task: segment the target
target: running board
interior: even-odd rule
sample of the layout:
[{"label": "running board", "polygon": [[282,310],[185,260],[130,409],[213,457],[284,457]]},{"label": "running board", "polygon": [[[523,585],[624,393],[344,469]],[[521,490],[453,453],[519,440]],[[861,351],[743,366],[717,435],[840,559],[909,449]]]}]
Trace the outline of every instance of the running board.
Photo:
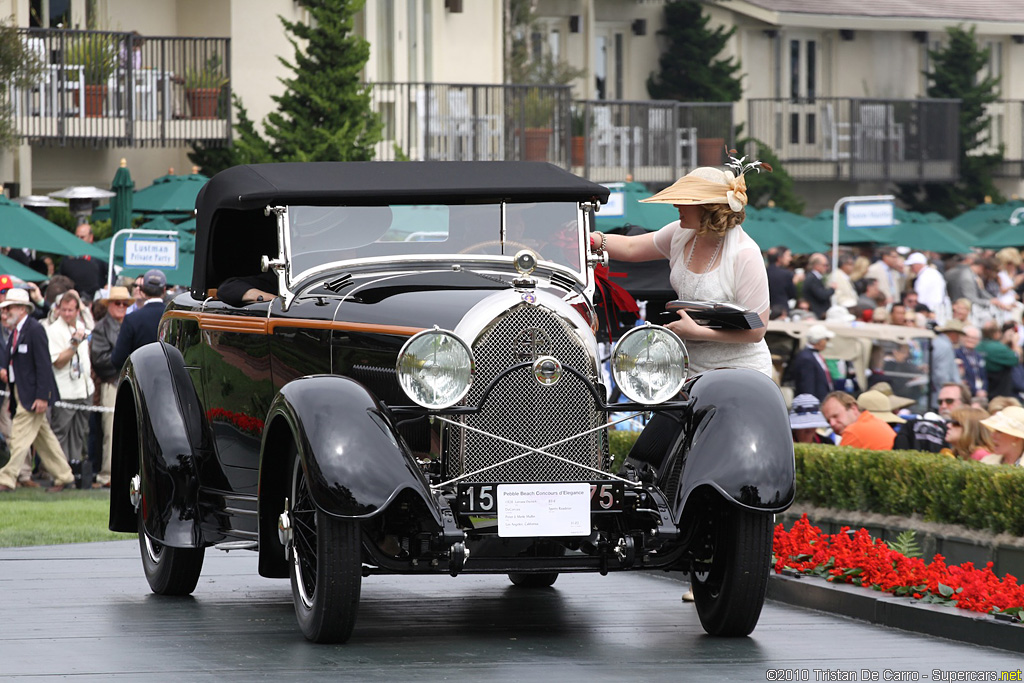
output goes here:
[{"label": "running board", "polygon": [[233,550],[258,550],[258,541],[250,541],[240,540],[218,543],[213,546],[215,549],[227,552]]}]

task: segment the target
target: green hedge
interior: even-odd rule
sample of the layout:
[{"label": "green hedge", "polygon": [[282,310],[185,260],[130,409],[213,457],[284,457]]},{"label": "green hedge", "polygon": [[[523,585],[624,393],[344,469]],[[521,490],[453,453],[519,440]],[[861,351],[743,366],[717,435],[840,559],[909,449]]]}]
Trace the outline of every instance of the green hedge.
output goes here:
[{"label": "green hedge", "polygon": [[[809,444],[795,444],[797,501],[825,507],[903,516],[917,514],[927,521],[956,524],[970,528],[1024,536],[1024,468],[984,465],[929,453],[913,451],[868,451],[851,448]],[[617,465],[629,450],[638,432],[611,431],[610,449]]]}]

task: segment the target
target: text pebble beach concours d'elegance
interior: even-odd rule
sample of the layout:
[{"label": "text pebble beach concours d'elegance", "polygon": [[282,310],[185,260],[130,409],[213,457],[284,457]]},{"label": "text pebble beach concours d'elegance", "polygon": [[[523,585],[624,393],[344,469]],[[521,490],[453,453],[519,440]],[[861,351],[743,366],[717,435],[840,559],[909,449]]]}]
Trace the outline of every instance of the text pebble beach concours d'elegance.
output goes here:
[{"label": "text pebble beach concours d'elegance", "polygon": [[879,671],[864,669],[767,669],[766,674],[766,681],[814,681],[818,682],[841,681],[918,681],[922,680],[939,681],[1024,681],[1024,676],[1021,669],[1006,671],[968,670],[946,670],[934,669],[927,673],[890,669]]}]

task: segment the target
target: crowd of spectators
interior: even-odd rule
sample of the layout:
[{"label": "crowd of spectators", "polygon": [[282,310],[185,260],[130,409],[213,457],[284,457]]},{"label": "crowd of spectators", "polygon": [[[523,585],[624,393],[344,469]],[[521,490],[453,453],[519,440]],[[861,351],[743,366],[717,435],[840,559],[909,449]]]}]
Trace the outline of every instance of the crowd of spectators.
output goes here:
[{"label": "crowd of spectators", "polygon": [[[106,263],[84,258],[66,258],[41,289],[31,282],[19,282],[8,275],[0,275],[0,384],[4,390],[0,414],[0,436],[10,455],[7,463],[0,471],[0,493],[23,487],[40,487],[46,473],[50,478],[49,492],[58,492],[75,484],[97,488],[110,487],[114,384],[128,355],[145,342],[155,340],[167,290],[166,278],[160,270],[152,270],[137,278],[128,278],[108,288],[99,286],[106,278]],[[92,240],[84,223],[75,234],[85,241]]]},{"label": "crowd of spectators", "polygon": [[[831,259],[824,254],[811,254],[804,260],[794,259],[785,246],[767,251],[773,319],[810,321],[802,349],[788,358],[780,382],[793,396],[790,417],[795,441],[843,444],[872,450],[905,449],[925,450],[989,464],[1024,465],[1024,409],[1019,401],[1024,393],[1024,367],[1022,363],[1024,273],[1021,252],[1014,248],[944,258],[938,254],[885,246],[875,250],[844,251],[837,255],[837,270],[830,272]],[[934,335],[926,365],[914,365],[907,345],[894,345],[884,364],[896,378],[914,371],[929,373],[916,386],[932,385],[932,393],[910,397],[896,396],[879,367],[863,387],[849,381],[834,361],[826,361],[826,348],[834,335],[834,322],[845,320],[932,329]]]}]

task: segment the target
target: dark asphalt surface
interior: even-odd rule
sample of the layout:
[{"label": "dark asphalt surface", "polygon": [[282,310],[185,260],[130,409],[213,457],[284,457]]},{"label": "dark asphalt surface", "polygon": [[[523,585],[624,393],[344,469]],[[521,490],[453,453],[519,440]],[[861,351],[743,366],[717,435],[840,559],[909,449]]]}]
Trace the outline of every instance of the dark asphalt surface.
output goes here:
[{"label": "dark asphalt surface", "polygon": [[152,596],[143,575],[135,541],[0,550],[0,680],[34,681],[57,679],[159,681],[342,680],[373,681],[667,681],[864,680],[862,668],[887,680],[885,671],[905,672],[903,680],[933,680],[931,671],[1016,671],[1024,665],[1024,655],[900,631],[769,601],[752,638],[716,639],[705,636],[692,605],[679,601],[685,584],[667,574],[565,575],[548,591],[515,590],[504,576],[372,577],[364,580],[360,615],[352,640],[344,646],[312,645],[303,639],[295,624],[289,582],[258,577],[254,552],[208,550],[202,578],[194,597],[182,599]]}]

